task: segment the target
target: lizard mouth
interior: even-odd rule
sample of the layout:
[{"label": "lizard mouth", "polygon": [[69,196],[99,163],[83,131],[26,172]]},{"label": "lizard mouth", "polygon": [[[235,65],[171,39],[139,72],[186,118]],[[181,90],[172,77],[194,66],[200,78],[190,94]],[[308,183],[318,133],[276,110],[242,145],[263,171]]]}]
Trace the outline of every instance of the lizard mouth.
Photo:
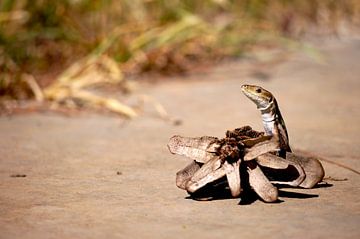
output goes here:
[{"label": "lizard mouth", "polygon": [[258,97],[247,90],[248,86],[249,85],[243,85],[242,84],[241,89],[245,96],[246,96],[255,103],[257,104],[259,100],[258,101]]},{"label": "lizard mouth", "polygon": [[247,90],[246,89],[248,88],[248,85],[246,84],[242,85],[241,84],[241,89],[243,92]]}]

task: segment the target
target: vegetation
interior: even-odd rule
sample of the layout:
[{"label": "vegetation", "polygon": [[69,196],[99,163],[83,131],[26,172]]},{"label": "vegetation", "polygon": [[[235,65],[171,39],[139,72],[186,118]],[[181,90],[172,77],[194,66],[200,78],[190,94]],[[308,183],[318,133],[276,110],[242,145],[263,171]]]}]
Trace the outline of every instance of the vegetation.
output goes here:
[{"label": "vegetation", "polygon": [[[45,99],[65,103],[68,99],[79,98],[93,104],[114,106],[117,110],[120,105],[94,98],[85,88],[104,81],[122,85],[124,90],[128,87],[123,75],[136,74],[149,71],[168,73],[175,73],[187,70],[189,66],[195,63],[226,56],[239,57],[255,45],[276,45],[290,40],[295,40],[307,32],[310,26],[325,27],[335,33],[339,23],[359,24],[360,10],[359,0],[206,0],[202,1],[182,0],[120,0],[63,0],[59,1],[41,0],[0,0],[0,95],[6,98],[25,99],[33,96],[40,101]],[[129,117],[136,114],[126,107],[118,111],[126,111]]]}]

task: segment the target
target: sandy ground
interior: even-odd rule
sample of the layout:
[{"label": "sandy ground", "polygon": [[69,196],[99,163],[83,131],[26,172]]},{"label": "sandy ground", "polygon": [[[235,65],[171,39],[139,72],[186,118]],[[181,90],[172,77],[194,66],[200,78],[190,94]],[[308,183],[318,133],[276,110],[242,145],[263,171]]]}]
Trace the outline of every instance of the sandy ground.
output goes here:
[{"label": "sandy ground", "polygon": [[[260,115],[254,104],[241,94],[240,85],[244,83],[259,84],[270,90],[276,95],[288,128],[292,147],[309,151],[360,170],[360,40],[344,40],[326,45],[323,52],[325,62],[319,63],[301,54],[284,64],[263,68],[271,77],[267,80],[258,80],[244,73],[242,62],[234,62],[217,67],[208,73],[185,76],[191,80],[171,79],[154,87],[144,87],[143,91],[159,99],[170,112],[184,121],[181,126],[173,126],[147,114],[130,122],[118,118],[91,114],[84,114],[71,118],[48,113],[20,115],[0,118],[0,238],[249,238],[360,238],[360,176],[348,170],[323,162],[327,177],[348,180],[344,181],[329,181],[331,187],[318,187],[310,190],[281,188],[281,203],[267,204],[259,200],[249,205],[239,205],[240,198],[202,202],[187,199],[187,193],[175,187],[175,173],[188,163],[187,159],[171,155],[166,146],[169,138],[175,134],[190,136],[212,135],[222,137],[226,130],[249,124],[260,131],[261,127]],[[10,177],[17,174],[27,177]]]}]

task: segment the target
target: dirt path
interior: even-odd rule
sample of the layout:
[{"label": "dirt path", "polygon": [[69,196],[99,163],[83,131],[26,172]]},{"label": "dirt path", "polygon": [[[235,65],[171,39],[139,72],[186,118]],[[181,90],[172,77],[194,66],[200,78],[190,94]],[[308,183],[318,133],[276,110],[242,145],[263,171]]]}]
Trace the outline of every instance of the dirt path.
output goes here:
[{"label": "dirt path", "polygon": [[[321,187],[309,190],[297,189],[282,189],[281,197],[282,203],[266,204],[258,200],[250,205],[238,205],[240,199],[231,199],[202,202],[186,199],[187,193],[175,187],[175,172],[187,164],[188,160],[170,155],[166,147],[169,137],[175,134],[191,136],[211,135],[222,137],[225,130],[249,124],[257,129],[261,129],[260,117],[254,105],[240,93],[240,85],[244,83],[262,84],[276,95],[286,121],[293,148],[310,151],[360,170],[360,40],[340,42],[327,46],[324,52],[326,64],[319,64],[305,57],[298,57],[285,64],[264,70],[270,73],[271,78],[265,81],[257,80],[243,74],[241,62],[224,65],[207,74],[188,75],[193,81],[173,81],[142,90],[158,98],[172,113],[184,121],[182,126],[173,126],[153,117],[142,117],[128,123],[116,118],[93,115],[83,115],[73,119],[51,114],[32,114],[0,119],[0,238],[205,238],[360,238],[360,176],[325,162],[326,175],[335,178],[346,178],[348,181],[334,181],[332,187]],[[27,177],[10,177],[17,174]]]}]

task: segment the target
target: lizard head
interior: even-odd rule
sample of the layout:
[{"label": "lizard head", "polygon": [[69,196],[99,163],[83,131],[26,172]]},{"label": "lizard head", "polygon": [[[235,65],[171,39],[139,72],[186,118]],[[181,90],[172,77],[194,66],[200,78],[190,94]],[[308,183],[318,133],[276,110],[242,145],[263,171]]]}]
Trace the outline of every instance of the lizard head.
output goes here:
[{"label": "lizard head", "polygon": [[274,99],[273,95],[268,91],[264,89],[261,87],[254,85],[242,85],[241,88],[244,94],[257,105],[257,108],[261,110],[265,110],[266,109],[273,103]]}]

